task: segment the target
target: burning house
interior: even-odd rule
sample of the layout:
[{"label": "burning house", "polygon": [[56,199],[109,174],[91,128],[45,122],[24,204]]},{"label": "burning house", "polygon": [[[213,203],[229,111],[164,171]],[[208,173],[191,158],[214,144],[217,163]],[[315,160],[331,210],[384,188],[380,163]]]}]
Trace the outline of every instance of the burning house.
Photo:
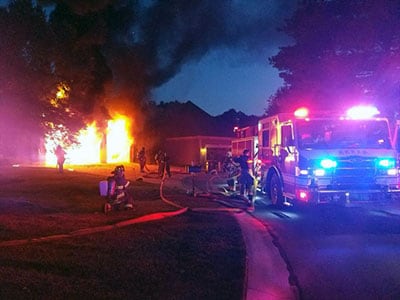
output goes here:
[{"label": "burning house", "polygon": [[91,123],[84,129],[80,130],[76,138],[77,142],[68,146],[62,143],[62,139],[60,138],[63,134],[63,127],[59,127],[52,135],[47,135],[44,140],[45,155],[44,160],[46,165],[53,165],[57,162],[54,153],[55,148],[59,143],[66,150],[66,164],[87,164],[110,163],[130,162],[132,160],[131,155],[131,150],[133,143],[133,138],[130,132],[130,120],[126,116],[116,115],[112,120],[108,120],[107,124],[107,128],[103,131],[96,126],[96,122]]}]

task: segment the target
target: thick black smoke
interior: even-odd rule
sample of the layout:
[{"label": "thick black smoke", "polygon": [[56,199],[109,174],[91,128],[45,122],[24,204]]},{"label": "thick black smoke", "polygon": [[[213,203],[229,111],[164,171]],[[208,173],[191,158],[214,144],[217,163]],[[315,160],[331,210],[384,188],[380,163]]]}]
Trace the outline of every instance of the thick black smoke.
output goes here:
[{"label": "thick black smoke", "polygon": [[[210,0],[194,0],[184,1],[180,0],[166,1],[151,1],[152,4],[144,8],[138,23],[138,30],[137,42],[143,43],[146,59],[149,63],[149,70],[150,82],[154,87],[163,84],[176,74],[184,64],[192,60],[199,59],[209,51],[218,48],[230,48],[234,50],[246,50],[249,57],[254,56],[258,57],[265,55],[265,49],[276,45],[280,38],[277,28],[283,16],[292,10],[293,1],[268,1],[262,0],[242,1],[222,0],[218,1]],[[266,64],[268,57],[264,57]]]},{"label": "thick black smoke", "polygon": [[[97,79],[85,95],[91,95],[90,101],[86,99],[86,111],[99,112],[106,118],[105,112],[111,107],[134,118],[138,123],[134,125],[141,131],[140,125],[145,123],[144,117],[145,113],[136,113],[145,109],[151,96],[151,90],[165,83],[176,75],[185,64],[200,59],[210,51],[217,49],[227,49],[244,53],[239,63],[252,63],[263,61],[267,64],[269,51],[283,43],[282,36],[277,29],[293,10],[295,4],[290,0],[217,0],[101,0],[82,1],[74,0],[45,0],[40,3],[53,9],[53,19],[55,23],[64,24],[60,18],[67,17],[69,27],[75,26],[80,36],[77,40],[77,44],[86,46],[89,51],[100,48],[104,59],[98,58],[100,53],[96,52],[96,69],[92,72],[96,74]],[[65,13],[67,9],[77,16],[72,17]],[[112,76],[102,76],[108,69]],[[63,31],[61,26],[58,31]]]},{"label": "thick black smoke", "polygon": [[136,0],[121,0],[117,1],[107,0],[98,1],[61,0],[55,1],[45,0],[41,4],[66,4],[77,14],[82,16],[98,14],[105,18],[109,35],[104,47],[106,57],[118,86],[123,87],[131,86],[139,90],[139,95],[154,87],[161,85],[176,75],[184,64],[192,60],[199,59],[211,50],[219,48],[229,48],[233,50],[246,50],[249,60],[253,56],[258,58],[262,56],[266,64],[268,57],[264,57],[267,48],[276,47],[281,41],[282,37],[277,30],[284,18],[288,16],[293,10],[295,1],[238,0]]}]

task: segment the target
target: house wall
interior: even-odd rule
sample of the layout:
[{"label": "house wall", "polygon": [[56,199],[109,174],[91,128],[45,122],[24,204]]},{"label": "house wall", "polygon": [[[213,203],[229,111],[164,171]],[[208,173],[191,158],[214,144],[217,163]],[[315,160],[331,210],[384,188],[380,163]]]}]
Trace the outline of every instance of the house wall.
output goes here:
[{"label": "house wall", "polygon": [[191,136],[187,137],[175,137],[166,139],[165,149],[170,158],[170,163],[177,166],[194,165],[205,165],[206,161],[222,161],[223,157],[231,148],[232,138],[226,137],[200,136]]}]

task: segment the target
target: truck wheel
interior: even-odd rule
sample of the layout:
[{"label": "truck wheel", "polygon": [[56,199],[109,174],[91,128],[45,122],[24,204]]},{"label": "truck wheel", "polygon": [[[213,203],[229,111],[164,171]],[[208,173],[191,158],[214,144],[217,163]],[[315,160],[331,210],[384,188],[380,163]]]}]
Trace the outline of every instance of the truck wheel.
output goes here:
[{"label": "truck wheel", "polygon": [[269,188],[270,192],[270,198],[273,206],[279,206],[283,205],[283,200],[282,185],[278,176],[275,172],[271,177],[270,182]]}]

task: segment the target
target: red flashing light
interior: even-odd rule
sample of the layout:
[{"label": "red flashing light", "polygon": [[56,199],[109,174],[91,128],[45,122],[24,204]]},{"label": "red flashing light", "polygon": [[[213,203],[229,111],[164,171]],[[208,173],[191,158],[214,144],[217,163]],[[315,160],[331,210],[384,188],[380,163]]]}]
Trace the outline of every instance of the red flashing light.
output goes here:
[{"label": "red flashing light", "polygon": [[306,108],[303,107],[298,109],[294,112],[294,116],[298,118],[304,118],[308,117],[309,113],[309,110]]},{"label": "red flashing light", "polygon": [[296,195],[297,199],[304,202],[308,202],[310,200],[310,196],[308,191],[304,190],[296,190]]}]

